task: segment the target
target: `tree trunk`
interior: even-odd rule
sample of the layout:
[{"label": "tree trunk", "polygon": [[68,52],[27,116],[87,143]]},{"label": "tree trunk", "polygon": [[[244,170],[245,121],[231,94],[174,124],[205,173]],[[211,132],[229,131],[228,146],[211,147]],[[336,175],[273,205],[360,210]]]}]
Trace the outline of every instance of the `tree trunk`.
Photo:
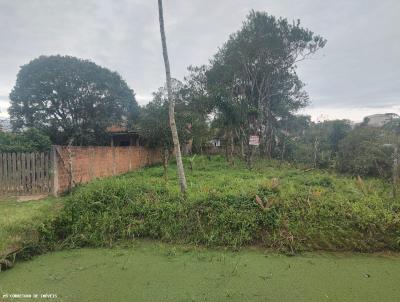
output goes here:
[{"label": "tree trunk", "polygon": [[283,161],[285,157],[286,142],[286,138],[284,136],[283,141],[281,156],[281,161]]},{"label": "tree trunk", "polygon": [[317,137],[315,137],[314,146],[314,168],[317,168],[317,155],[319,142]]},{"label": "tree trunk", "polygon": [[233,167],[235,165],[234,154],[235,151],[234,140],[233,130],[231,128],[230,133],[230,162]]},{"label": "tree trunk", "polygon": [[229,162],[229,154],[228,150],[229,138],[228,130],[225,130],[224,137],[225,147],[224,145],[225,149],[225,157],[227,162]]},{"label": "tree trunk", "polygon": [[248,169],[252,169],[253,167],[253,152],[254,150],[252,145],[248,144],[247,146],[246,161],[247,167]]},{"label": "tree trunk", "polygon": [[165,181],[168,181],[168,171],[169,155],[169,149],[167,148],[165,148],[163,154],[163,161],[164,175]]},{"label": "tree trunk", "polygon": [[393,173],[392,177],[393,181],[392,188],[392,192],[393,198],[396,198],[397,194],[397,189],[399,174],[398,176],[399,168],[399,161],[398,148],[399,147],[395,146],[393,156]]},{"label": "tree trunk", "polygon": [[170,68],[168,55],[164,25],[163,9],[162,0],[158,0],[159,16],[160,30],[163,52],[165,67],[167,87],[168,98],[169,104],[169,118],[173,141],[178,173],[179,182],[181,193],[185,193],[187,187],[185,174],[182,159],[179,139],[175,119],[175,106],[174,97],[172,91],[172,85]]},{"label": "tree trunk", "polygon": [[245,153],[244,142],[244,136],[242,135],[240,135],[240,151],[241,157],[244,161],[245,157]]}]

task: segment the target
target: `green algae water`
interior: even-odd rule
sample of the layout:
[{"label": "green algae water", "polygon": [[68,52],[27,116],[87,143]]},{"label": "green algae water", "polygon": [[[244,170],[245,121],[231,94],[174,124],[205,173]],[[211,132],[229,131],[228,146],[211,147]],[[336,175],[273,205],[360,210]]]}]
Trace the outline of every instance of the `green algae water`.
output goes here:
[{"label": "green algae water", "polygon": [[311,254],[291,257],[247,249],[237,252],[188,248],[151,242],[138,242],[133,246],[108,249],[84,249],[64,251],[39,256],[30,261],[18,263],[13,269],[0,273],[0,301],[108,301],[274,301],[354,301],[400,301],[400,258],[396,256],[389,257],[365,255]]}]

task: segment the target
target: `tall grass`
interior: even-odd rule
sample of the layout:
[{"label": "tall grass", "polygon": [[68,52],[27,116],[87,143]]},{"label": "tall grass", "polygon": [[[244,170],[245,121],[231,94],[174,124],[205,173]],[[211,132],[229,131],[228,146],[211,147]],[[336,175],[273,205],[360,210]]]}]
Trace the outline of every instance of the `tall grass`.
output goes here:
[{"label": "tall grass", "polygon": [[65,206],[60,216],[42,231],[47,242],[61,242],[66,247],[111,245],[118,241],[142,237],[158,239],[166,241],[218,246],[228,246],[236,248],[246,245],[259,245],[281,251],[293,252],[303,250],[352,250],[359,251],[400,250],[400,200],[390,198],[390,188],[382,179],[355,179],[322,171],[305,171],[274,162],[259,161],[252,171],[247,170],[241,162],[233,168],[220,157],[213,157],[211,161],[204,157],[198,157],[195,162],[193,171],[188,173],[188,195],[184,199],[179,193],[174,165],[169,168],[169,181],[164,180],[162,167],[154,167],[118,177],[95,181],[74,191],[65,201]]}]

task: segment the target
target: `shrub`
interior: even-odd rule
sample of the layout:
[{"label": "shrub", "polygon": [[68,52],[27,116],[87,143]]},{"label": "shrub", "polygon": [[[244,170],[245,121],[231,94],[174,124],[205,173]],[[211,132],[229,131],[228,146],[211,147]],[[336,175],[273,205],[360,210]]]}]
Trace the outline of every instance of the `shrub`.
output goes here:
[{"label": "shrub", "polygon": [[163,180],[161,167],[155,167],[121,177],[100,180],[79,188],[66,199],[62,213],[52,224],[53,233],[45,233],[44,240],[59,241],[70,247],[112,245],[116,242],[136,238],[151,238],[165,241],[220,246],[238,247],[256,244],[282,251],[310,250],[314,249],[375,251],[383,249],[400,250],[400,201],[389,198],[389,187],[381,180],[365,180],[361,189],[355,180],[316,171],[306,173],[294,169],[273,167],[259,164],[254,171],[245,170],[242,165],[230,168],[225,162],[218,159],[209,162],[203,158],[198,158],[196,170],[188,174],[189,195],[185,200],[179,195],[176,177],[167,183]]},{"label": "shrub", "polygon": [[347,137],[342,140],[339,146],[339,156],[338,167],[340,172],[363,175],[377,176],[390,177],[392,162],[392,150],[384,147],[384,143],[386,143],[385,134],[382,129],[369,127],[358,127],[351,132]]},{"label": "shrub", "polygon": [[51,146],[51,142],[48,136],[44,135],[43,133],[36,129],[32,128],[20,133],[8,133],[0,132],[0,152],[41,152],[49,150]]}]

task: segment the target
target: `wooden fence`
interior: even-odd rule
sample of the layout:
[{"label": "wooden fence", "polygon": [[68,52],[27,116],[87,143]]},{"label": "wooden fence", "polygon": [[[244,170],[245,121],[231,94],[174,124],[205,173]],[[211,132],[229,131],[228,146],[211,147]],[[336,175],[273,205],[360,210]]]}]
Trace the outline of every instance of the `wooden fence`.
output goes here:
[{"label": "wooden fence", "polygon": [[38,194],[47,194],[52,192],[52,186],[53,182],[52,177],[52,164],[50,152],[43,153],[0,153],[0,195],[15,195]]}]

